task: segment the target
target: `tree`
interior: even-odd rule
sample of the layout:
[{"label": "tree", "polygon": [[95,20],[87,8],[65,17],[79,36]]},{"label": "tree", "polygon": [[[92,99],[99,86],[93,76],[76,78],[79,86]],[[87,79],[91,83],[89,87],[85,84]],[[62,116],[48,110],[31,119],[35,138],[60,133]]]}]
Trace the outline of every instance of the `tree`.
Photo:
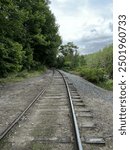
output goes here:
[{"label": "tree", "polygon": [[0,3],[0,41],[0,76],[7,76],[9,72],[13,72],[21,70],[22,66],[22,60],[24,56],[25,52],[23,49],[23,45],[17,40],[16,40],[18,35],[21,35],[21,37],[23,32],[22,23],[22,12],[20,13],[17,7],[14,2],[14,1],[5,0],[1,0]]},{"label": "tree", "polygon": [[[4,76],[4,72],[19,71],[23,69],[27,69],[29,70],[32,68],[37,65],[43,65],[52,66],[55,64],[58,51],[58,47],[60,46],[61,42],[61,38],[58,33],[58,26],[56,23],[55,18],[50,9],[49,8],[49,3],[51,3],[47,0],[1,0],[0,3],[0,45],[1,43],[0,50],[0,55],[1,59],[0,70],[7,70],[5,71],[1,71],[1,75],[0,76]],[[10,66],[16,66],[18,67],[13,67],[13,69],[9,69],[9,65],[10,63]],[[17,61],[17,63],[14,61],[10,59],[18,60]],[[14,55],[10,57],[10,54],[11,56],[14,51]],[[20,67],[17,66],[20,65]]]},{"label": "tree", "polygon": [[34,60],[46,65],[50,66],[55,63],[57,53],[58,53],[57,49],[61,43],[61,38],[58,33],[58,26],[55,22],[55,18],[51,11],[50,10],[48,5],[49,1],[37,0],[32,0],[28,1],[22,1],[22,3],[21,7],[25,8],[25,4],[27,9],[29,10],[28,18],[24,23],[25,28],[28,33],[28,37],[31,39],[30,42],[31,47],[33,51],[33,58]]},{"label": "tree", "polygon": [[22,46],[22,45],[16,42],[12,41],[9,39],[5,39],[0,46],[0,51],[1,49],[0,54],[0,76],[4,77],[8,75],[8,73],[17,71],[21,70],[22,66],[22,60],[24,56],[25,51],[24,53]]},{"label": "tree", "polygon": [[[79,59],[78,48],[76,45],[75,46],[73,42],[68,42],[67,44],[63,45],[60,46],[59,51],[59,55],[58,60],[60,60],[60,61],[64,67],[68,68],[72,68],[76,67],[79,63]],[[60,65],[61,67],[61,64]]]}]

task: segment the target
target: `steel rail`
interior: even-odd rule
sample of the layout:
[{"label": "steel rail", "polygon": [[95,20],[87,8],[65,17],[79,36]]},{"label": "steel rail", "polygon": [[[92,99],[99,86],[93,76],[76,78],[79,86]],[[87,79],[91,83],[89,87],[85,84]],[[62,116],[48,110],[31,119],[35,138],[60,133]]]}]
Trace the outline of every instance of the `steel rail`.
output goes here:
[{"label": "steel rail", "polygon": [[77,144],[78,148],[78,150],[83,150],[82,142],[81,141],[80,134],[79,130],[76,116],[73,104],[71,96],[69,87],[67,82],[65,78],[62,73],[58,70],[58,71],[61,75],[62,76],[65,83],[65,84],[67,91],[70,103],[71,107],[72,115],[74,126],[76,137]]},{"label": "steel rail", "polygon": [[[23,111],[18,117],[13,120],[5,130],[1,133],[0,137],[0,141],[6,136],[9,131],[13,128],[16,123],[18,123],[18,122],[29,109],[39,98],[44,92],[45,94],[45,90],[46,91],[48,87],[46,89],[42,89],[40,92],[33,100]],[[50,82],[50,85],[52,81],[54,76],[54,69],[53,72],[52,78]]]}]

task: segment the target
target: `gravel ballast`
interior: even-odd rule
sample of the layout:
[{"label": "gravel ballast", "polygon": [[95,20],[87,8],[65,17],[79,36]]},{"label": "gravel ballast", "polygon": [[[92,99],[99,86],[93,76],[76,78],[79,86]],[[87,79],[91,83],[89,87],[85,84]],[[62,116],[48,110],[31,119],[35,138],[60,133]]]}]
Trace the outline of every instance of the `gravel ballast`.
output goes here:
[{"label": "gravel ballast", "polygon": [[111,150],[113,149],[112,144],[113,146],[113,93],[112,91],[108,91],[96,86],[93,84],[80,77],[79,76],[64,72],[64,71],[61,72],[72,82],[77,89],[85,104],[92,112],[94,117],[94,121],[97,127],[95,132],[95,136],[102,137],[105,139],[106,143],[105,147],[102,147],[102,150]]}]

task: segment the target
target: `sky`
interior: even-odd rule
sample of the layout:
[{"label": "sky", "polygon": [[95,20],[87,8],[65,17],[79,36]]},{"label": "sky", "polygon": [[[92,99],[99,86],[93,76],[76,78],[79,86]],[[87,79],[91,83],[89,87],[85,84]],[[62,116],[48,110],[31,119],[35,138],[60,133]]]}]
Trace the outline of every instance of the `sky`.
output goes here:
[{"label": "sky", "polygon": [[64,45],[68,42],[72,42],[78,46],[79,48],[79,53],[82,54],[87,54],[95,52],[112,43],[113,39],[113,5],[112,0],[51,0],[51,2],[50,7],[56,18],[56,21],[59,26],[59,32],[62,38],[63,42]]}]

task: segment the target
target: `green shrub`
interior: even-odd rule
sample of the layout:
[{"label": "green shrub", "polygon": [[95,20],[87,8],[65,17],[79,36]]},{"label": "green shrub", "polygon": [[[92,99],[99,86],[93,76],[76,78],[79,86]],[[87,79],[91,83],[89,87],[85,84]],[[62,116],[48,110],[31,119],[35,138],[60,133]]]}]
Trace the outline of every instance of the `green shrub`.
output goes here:
[{"label": "green shrub", "polygon": [[97,83],[96,85],[101,87],[102,88],[106,89],[107,90],[112,90],[113,88],[113,80],[109,79],[110,80],[107,80],[103,82]]},{"label": "green shrub", "polygon": [[106,89],[111,90],[113,89],[113,80],[107,80],[105,86]]},{"label": "green shrub", "polygon": [[85,58],[87,67],[90,68],[94,67],[95,68],[104,68],[104,69],[111,80],[113,77],[113,46],[112,44],[106,47],[102,50],[98,51],[98,52],[86,55],[83,57]]},{"label": "green shrub", "polygon": [[91,82],[96,83],[101,82],[105,80],[105,72],[101,67],[100,69],[96,68],[81,68],[77,71],[81,73],[79,74],[87,80]]}]

